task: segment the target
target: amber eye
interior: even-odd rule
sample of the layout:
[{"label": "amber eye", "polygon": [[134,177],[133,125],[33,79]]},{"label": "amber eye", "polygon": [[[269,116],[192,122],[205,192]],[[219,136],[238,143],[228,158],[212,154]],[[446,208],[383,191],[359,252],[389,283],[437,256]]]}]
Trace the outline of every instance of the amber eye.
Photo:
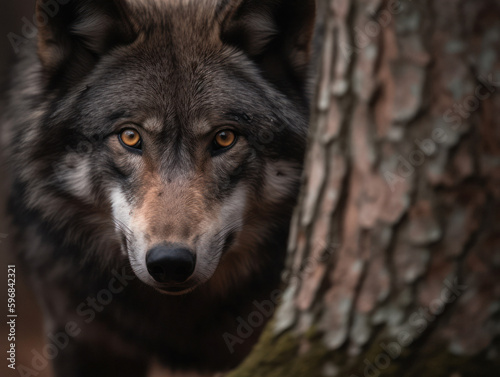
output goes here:
[{"label": "amber eye", "polygon": [[216,134],[214,142],[217,148],[227,148],[231,146],[235,143],[236,139],[236,135],[233,131],[229,130],[225,130]]},{"label": "amber eye", "polygon": [[120,141],[126,146],[131,148],[140,149],[141,145],[141,136],[136,130],[127,128],[129,129],[125,129],[120,132],[119,137]]}]

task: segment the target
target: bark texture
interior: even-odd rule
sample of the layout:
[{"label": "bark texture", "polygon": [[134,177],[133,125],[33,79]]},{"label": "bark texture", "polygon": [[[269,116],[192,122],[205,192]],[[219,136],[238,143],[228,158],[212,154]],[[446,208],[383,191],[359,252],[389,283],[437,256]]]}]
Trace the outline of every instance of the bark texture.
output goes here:
[{"label": "bark texture", "polygon": [[292,226],[286,286],[280,308],[251,356],[229,377],[360,376],[418,376],[435,377],[498,376],[500,371],[500,2],[496,0],[385,1],[381,0],[321,0],[319,15],[322,19],[323,51],[311,126],[311,136],[303,190]]}]

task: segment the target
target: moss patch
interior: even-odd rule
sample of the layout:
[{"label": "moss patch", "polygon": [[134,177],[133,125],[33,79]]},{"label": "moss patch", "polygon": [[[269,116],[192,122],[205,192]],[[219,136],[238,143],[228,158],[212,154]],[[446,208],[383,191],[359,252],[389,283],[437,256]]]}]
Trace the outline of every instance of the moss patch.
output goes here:
[{"label": "moss patch", "polygon": [[[364,352],[350,367],[344,367],[338,377],[351,376],[362,377],[366,376],[375,377],[448,377],[456,374],[462,377],[498,377],[500,368],[500,360],[496,360],[488,359],[485,354],[478,355],[473,357],[451,355],[446,344],[436,345],[438,344],[427,345],[420,349],[415,349],[411,347],[403,348],[399,357],[393,359],[379,346],[380,342],[376,341],[373,345]],[[387,340],[384,344],[389,344],[391,340]],[[385,362],[389,360],[389,365]],[[387,355],[381,357],[382,354]]]},{"label": "moss patch", "polygon": [[299,343],[295,336],[289,333],[286,333],[276,338],[272,331],[273,327],[271,323],[267,328],[262,336],[260,341],[251,354],[239,368],[226,376],[229,377],[291,377],[320,376],[324,362],[328,360],[329,352],[321,343],[318,339],[310,343],[308,351],[299,356]]},{"label": "moss patch", "polygon": [[[447,345],[427,344],[416,348],[411,346],[402,348],[399,357],[393,359],[388,356],[380,357],[381,354],[389,355],[380,347],[380,341],[373,341],[371,346],[367,349],[355,360],[347,356],[345,348],[334,352],[327,350],[322,341],[322,336],[312,327],[303,338],[297,339],[292,333],[286,333],[278,337],[274,336],[272,324],[265,329],[260,341],[251,354],[238,369],[230,373],[225,377],[321,377],[325,363],[329,362],[339,368],[338,377],[347,377],[352,376],[363,377],[367,375],[371,377],[448,377],[456,373],[462,377],[498,377],[500,368],[500,360],[489,359],[483,354],[472,357],[456,356],[449,353]],[[307,352],[299,352],[300,344],[307,344]],[[366,375],[366,359],[371,365]],[[384,344],[389,344],[392,340],[386,340]]]}]

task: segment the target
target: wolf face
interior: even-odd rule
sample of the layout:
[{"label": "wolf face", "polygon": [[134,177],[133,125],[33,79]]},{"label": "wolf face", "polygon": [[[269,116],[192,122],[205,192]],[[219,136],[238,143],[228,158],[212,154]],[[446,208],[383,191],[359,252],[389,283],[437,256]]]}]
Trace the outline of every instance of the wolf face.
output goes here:
[{"label": "wolf face", "polygon": [[[61,4],[57,13],[40,31],[37,60],[32,60],[24,75],[31,80],[29,94],[19,102],[32,108],[30,117],[23,117],[29,128],[14,133],[18,183],[22,186],[28,208],[75,240],[91,236],[94,253],[101,259],[126,257],[140,280],[164,293],[175,295],[186,293],[205,283],[220,290],[251,274],[272,255],[259,255],[259,246],[288,224],[298,188],[305,145],[308,116],[307,85],[310,43],[314,22],[314,1],[212,0],[202,2],[185,0],[155,1],[88,1]],[[44,12],[43,1],[38,1],[38,12]]]}]

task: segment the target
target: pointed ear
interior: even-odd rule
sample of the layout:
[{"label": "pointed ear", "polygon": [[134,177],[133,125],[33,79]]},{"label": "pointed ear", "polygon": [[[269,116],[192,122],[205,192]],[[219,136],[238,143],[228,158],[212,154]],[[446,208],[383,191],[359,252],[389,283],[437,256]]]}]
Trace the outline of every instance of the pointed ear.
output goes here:
[{"label": "pointed ear", "polygon": [[66,1],[56,8],[52,8],[48,11],[46,0],[37,0],[36,5],[37,18],[45,21],[39,29],[38,42],[38,54],[43,67],[47,73],[52,74],[59,71],[63,67],[70,66],[81,73],[91,65],[95,63],[99,57],[115,46],[130,43],[135,39],[135,35],[132,24],[127,17],[125,0],[76,0]]},{"label": "pointed ear", "polygon": [[222,40],[241,49],[258,64],[267,78],[279,85],[287,85],[291,80],[299,90],[303,90],[306,85],[311,55],[311,43],[314,32],[316,9],[316,0],[238,0],[236,5],[229,6],[230,10],[222,24]]}]

